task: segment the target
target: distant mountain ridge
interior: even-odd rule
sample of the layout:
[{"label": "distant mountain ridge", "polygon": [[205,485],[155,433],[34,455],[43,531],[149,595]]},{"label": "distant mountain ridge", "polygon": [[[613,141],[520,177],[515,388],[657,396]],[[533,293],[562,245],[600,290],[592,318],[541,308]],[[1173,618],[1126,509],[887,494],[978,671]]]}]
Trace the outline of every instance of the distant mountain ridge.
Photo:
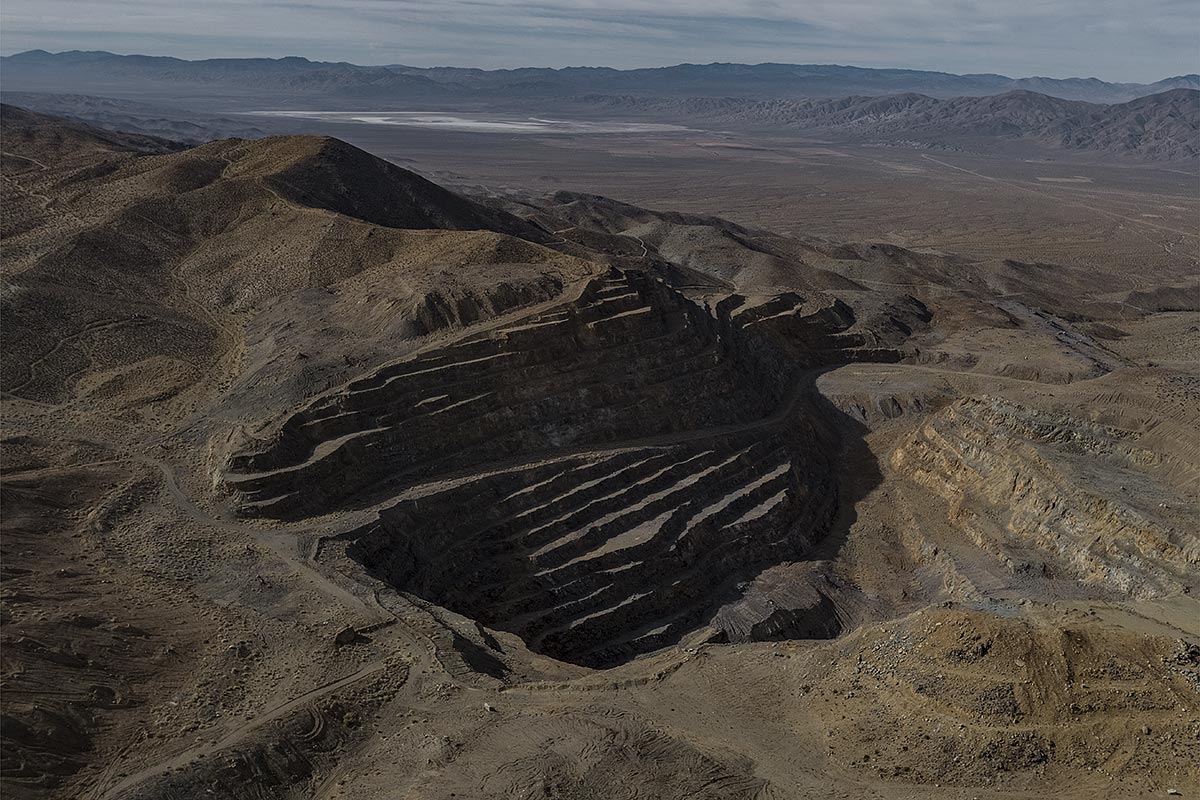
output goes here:
[{"label": "distant mountain ridge", "polygon": [[1114,103],[1177,88],[1200,89],[1200,75],[1192,74],[1166,78],[1153,84],[1112,83],[1093,78],[1014,78],[996,74],[956,74],[923,70],[877,69],[836,65],[755,64],[686,64],[657,68],[622,70],[604,67],[530,68],[491,70],[448,67],[426,68],[403,65],[364,66],[343,62],[317,62],[302,57],[189,60],[167,57],[113,54],[105,51],[72,51],[57,53],[35,50],[1,58],[5,90],[79,92],[118,88],[141,91],[188,85],[194,90],[220,89],[234,97],[274,92],[300,97],[335,95],[344,98],[403,100],[564,97],[595,92],[670,97],[737,97],[786,99],[917,93],[939,98],[994,95],[1022,89],[1069,100]]},{"label": "distant mountain ridge", "polygon": [[0,92],[0,102],[32,111],[79,120],[89,125],[114,131],[161,137],[189,144],[197,144],[219,138],[261,138],[267,134],[242,118],[200,114],[171,106],[142,103],[135,101],[76,94]]},{"label": "distant mountain ridge", "polygon": [[445,94],[447,89],[430,80],[381,67],[366,67],[345,63],[313,62],[301,57],[232,59],[214,59],[191,61],[169,57],[112,54],[104,51],[70,51],[56,54],[35,50],[2,58],[4,90],[9,91],[77,91],[101,87],[111,91],[115,88],[131,91],[162,90],[190,86],[196,89],[212,89],[231,96],[257,96],[269,92],[300,96],[340,94],[362,97],[390,96],[418,98]]},{"label": "distant mountain ridge", "polygon": [[756,100],[744,98],[712,98],[656,99],[628,96],[590,95],[576,99],[580,105],[630,113],[649,113],[685,118],[701,118],[716,124],[776,127],[882,139],[919,136],[984,136],[1033,140],[1042,145],[1067,149],[1098,151],[1155,160],[1182,160],[1200,157],[1200,91],[1180,88],[1112,105],[1065,100],[1021,89],[993,96],[941,99],[914,93],[874,97],[852,96],[833,99],[782,100]]},{"label": "distant mountain ridge", "polygon": [[658,94],[698,96],[797,97],[832,97],[853,94],[889,94],[915,92],[938,97],[982,96],[1023,89],[1066,99],[1115,102],[1177,88],[1200,88],[1200,74],[1169,77],[1151,84],[1112,83],[1093,78],[1058,79],[1043,77],[1012,78],[997,74],[959,74],[931,71],[899,69],[877,69],[838,65],[756,64],[711,63],[627,70],[607,68],[530,68],[488,71],[475,69],[388,66],[405,74],[428,77],[443,84],[478,89],[523,89],[531,93],[561,91],[585,84],[594,86],[596,91],[628,91],[633,94],[653,95]]}]

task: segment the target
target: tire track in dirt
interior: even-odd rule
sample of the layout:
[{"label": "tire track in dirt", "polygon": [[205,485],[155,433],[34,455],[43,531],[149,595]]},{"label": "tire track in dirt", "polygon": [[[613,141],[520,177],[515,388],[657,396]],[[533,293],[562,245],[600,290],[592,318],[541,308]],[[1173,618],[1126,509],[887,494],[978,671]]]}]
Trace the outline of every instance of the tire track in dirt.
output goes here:
[{"label": "tire track in dirt", "polygon": [[1127,216],[1078,201],[1069,200],[1010,181],[990,176],[940,160],[926,154],[922,154],[922,158],[937,164],[990,182],[997,183],[1022,191],[1051,199],[1060,202],[1081,207],[1110,217],[1156,229],[1194,238],[1198,235],[1194,232],[1183,231],[1162,225],[1155,224],[1144,219]]},{"label": "tire track in dirt", "polygon": [[183,767],[195,760],[233,746],[267,723],[277,719],[307,703],[358,682],[386,668],[386,660],[380,659],[369,663],[350,675],[330,681],[275,706],[249,721],[237,726],[215,741],[194,746],[123,778],[120,782],[107,788],[100,787],[94,795],[97,800],[111,800],[169,771]]}]

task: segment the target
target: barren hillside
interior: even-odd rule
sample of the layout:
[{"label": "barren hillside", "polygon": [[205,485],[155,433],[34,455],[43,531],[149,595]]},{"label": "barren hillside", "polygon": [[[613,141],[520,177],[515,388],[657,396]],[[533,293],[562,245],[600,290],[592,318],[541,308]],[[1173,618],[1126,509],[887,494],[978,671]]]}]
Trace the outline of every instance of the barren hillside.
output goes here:
[{"label": "barren hillside", "polygon": [[817,135],[842,135],[857,139],[892,141],[910,139],[937,141],[955,137],[991,137],[1023,140],[1050,147],[1166,161],[1190,161],[1200,157],[1200,91],[1181,88],[1111,105],[1064,100],[1022,89],[992,96],[943,99],[912,93],[872,97],[852,96],[835,99],[755,100],[740,98],[693,98],[669,100],[592,95],[578,99],[585,106],[708,120],[715,122],[813,132]]}]

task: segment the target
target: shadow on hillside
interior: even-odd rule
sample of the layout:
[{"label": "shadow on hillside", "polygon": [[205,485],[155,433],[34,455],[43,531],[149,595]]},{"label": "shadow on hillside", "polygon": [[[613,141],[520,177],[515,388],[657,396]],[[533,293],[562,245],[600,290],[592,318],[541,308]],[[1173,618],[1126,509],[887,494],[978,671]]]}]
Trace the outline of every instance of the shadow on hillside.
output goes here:
[{"label": "shadow on hillside", "polygon": [[[816,381],[828,368],[799,372],[789,414],[772,416],[763,426],[691,442],[684,433],[677,444],[642,450],[673,470],[697,458],[720,464],[730,454],[753,452],[726,481],[701,490],[684,470],[655,485],[661,472],[614,480],[637,461],[599,461],[612,473],[589,480],[587,461],[555,463],[498,475],[419,501],[402,503],[353,535],[348,554],[379,580],[488,625],[521,636],[532,650],[589,667],[612,667],[694,635],[723,608],[748,602],[757,618],[740,636],[717,635],[714,641],[832,637],[840,633],[847,618],[818,570],[805,571],[802,566],[837,557],[856,519],[855,505],[881,481],[880,469],[865,441],[866,426],[837,408],[816,390]],[[734,524],[766,496],[737,496],[759,472],[758,454],[782,454],[793,466],[784,476],[794,501],[765,523]],[[723,523],[695,534],[689,523],[722,499],[722,491],[743,505],[731,508]],[[791,575],[772,591],[759,591],[759,577],[786,566]],[[641,515],[621,529],[608,530],[606,521],[627,514]],[[529,495],[528,508],[509,505],[514,495]],[[640,524],[646,530],[641,540],[622,532]],[[551,513],[562,497],[576,493],[574,501]],[[597,510],[576,520],[571,515],[590,505]],[[547,548],[569,551],[546,560]],[[660,503],[666,489],[680,494]],[[620,550],[608,542],[624,538]],[[552,535],[538,532],[557,525]]]}]

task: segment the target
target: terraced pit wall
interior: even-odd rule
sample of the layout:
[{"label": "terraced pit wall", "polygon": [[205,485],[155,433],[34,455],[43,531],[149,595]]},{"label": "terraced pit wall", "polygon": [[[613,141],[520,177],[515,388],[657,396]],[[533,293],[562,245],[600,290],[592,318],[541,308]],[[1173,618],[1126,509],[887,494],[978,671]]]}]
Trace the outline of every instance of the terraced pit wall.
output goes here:
[{"label": "terraced pit wall", "polygon": [[242,512],[247,516],[298,517],[331,511],[394,487],[477,464],[529,454],[747,422],[764,417],[781,403],[792,372],[784,362],[768,363],[699,306],[642,272],[594,280],[576,300],[505,327],[468,337],[411,360],[387,366],[294,414],[262,450],[231,457],[225,483],[243,499]]}]

